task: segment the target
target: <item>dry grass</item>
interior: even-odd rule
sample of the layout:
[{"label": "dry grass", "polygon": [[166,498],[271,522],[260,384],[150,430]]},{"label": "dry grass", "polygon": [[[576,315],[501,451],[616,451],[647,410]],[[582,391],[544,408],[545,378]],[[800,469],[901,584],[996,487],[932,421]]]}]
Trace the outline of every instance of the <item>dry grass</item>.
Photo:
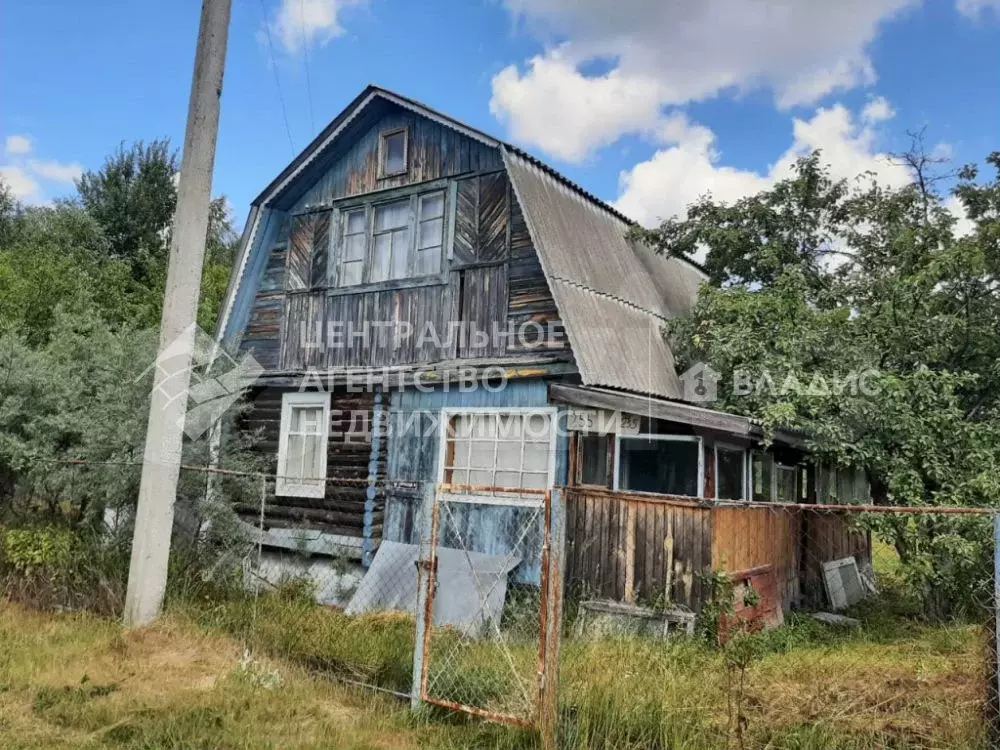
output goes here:
[{"label": "dry grass", "polygon": [[430,728],[411,722],[397,704],[343,690],[285,663],[246,662],[236,642],[222,636],[208,634],[182,622],[169,620],[152,629],[124,633],[117,625],[85,615],[43,615],[0,602],[0,746],[10,750],[34,750],[44,748],[136,748],[142,750],[209,748],[262,748],[415,748],[428,744]]}]

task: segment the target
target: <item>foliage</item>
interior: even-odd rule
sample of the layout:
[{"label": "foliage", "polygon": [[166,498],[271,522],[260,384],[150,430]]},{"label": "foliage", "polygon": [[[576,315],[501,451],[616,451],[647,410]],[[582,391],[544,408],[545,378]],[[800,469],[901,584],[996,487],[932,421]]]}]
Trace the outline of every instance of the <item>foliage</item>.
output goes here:
[{"label": "foliage", "polygon": [[[972,224],[972,231],[961,236],[938,188],[943,177],[917,144],[899,159],[912,170],[913,182],[898,189],[885,188],[867,174],[854,181],[834,180],[817,152],[799,161],[792,175],[768,190],[727,205],[706,196],[688,208],[687,217],[670,219],[655,229],[634,232],[662,252],[689,257],[703,252],[709,277],[690,316],[670,324],[668,331],[682,369],[702,361],[721,374],[716,408],[756,417],[770,431],[787,427],[803,431],[820,462],[865,468],[876,504],[995,507],[1000,493],[1000,276],[1000,152],[986,158],[998,176],[983,182],[973,166],[961,170],[953,192]],[[921,587],[931,615],[955,614],[976,606],[976,592],[988,573],[985,535],[965,522],[940,519],[917,523],[887,521],[877,529],[894,543],[909,574]]]},{"label": "foliage", "polygon": [[64,529],[58,529],[51,527],[6,530],[3,539],[3,552],[7,563],[17,571],[24,573],[60,567],[68,564],[73,548],[74,536]]}]

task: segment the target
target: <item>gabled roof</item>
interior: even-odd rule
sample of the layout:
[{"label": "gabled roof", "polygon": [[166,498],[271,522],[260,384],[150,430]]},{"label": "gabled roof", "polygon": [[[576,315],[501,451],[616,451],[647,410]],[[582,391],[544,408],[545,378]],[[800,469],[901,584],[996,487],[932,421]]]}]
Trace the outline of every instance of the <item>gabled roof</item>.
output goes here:
[{"label": "gabled roof", "polygon": [[224,338],[238,289],[256,243],[261,214],[376,100],[397,105],[501,151],[534,244],[567,333],[584,384],[605,386],[680,400],[684,391],[675,371],[673,356],[660,331],[667,319],[691,309],[705,275],[699,267],[688,261],[664,257],[624,237],[634,222],[592,194],[517,147],[471,127],[414,100],[370,84],[255,198],[220,319],[217,338]]}]

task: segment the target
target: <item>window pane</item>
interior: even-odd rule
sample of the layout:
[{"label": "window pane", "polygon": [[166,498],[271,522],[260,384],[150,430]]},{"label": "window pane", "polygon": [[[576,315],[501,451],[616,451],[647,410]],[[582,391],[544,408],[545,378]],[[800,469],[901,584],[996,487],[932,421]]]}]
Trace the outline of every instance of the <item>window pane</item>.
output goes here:
[{"label": "window pane", "polygon": [[793,503],[797,501],[797,484],[796,480],[797,472],[794,467],[776,467],[777,471],[777,502],[784,503]]},{"label": "window pane", "polygon": [[480,486],[493,486],[493,474],[492,470],[488,471],[473,471],[475,470],[469,472],[469,484]]},{"label": "window pane", "polygon": [[364,234],[366,229],[365,214],[365,210],[358,210],[348,213],[346,225],[346,234],[351,235]]},{"label": "window pane", "polygon": [[734,450],[718,447],[717,455],[716,497],[720,499],[738,500],[743,498],[744,455],[743,451]]},{"label": "window pane", "polygon": [[409,243],[409,234],[406,230],[392,233],[392,263],[391,278],[403,278],[407,276],[407,266]]},{"label": "window pane", "polygon": [[547,474],[526,474],[522,475],[521,486],[526,489],[546,489],[549,487],[548,483]]},{"label": "window pane", "polygon": [[487,441],[473,441],[470,445],[470,451],[469,466],[475,468],[492,468],[494,464],[494,451],[496,444],[493,440]]},{"label": "window pane", "polygon": [[422,196],[421,200],[420,215],[421,221],[443,216],[444,210],[444,193],[436,193],[430,195]]},{"label": "window pane", "polygon": [[387,204],[381,205],[376,208],[375,232],[379,232],[386,231],[407,226],[409,210],[409,199]]},{"label": "window pane", "polygon": [[305,453],[303,465],[303,477],[313,479],[322,477],[321,467],[322,442],[318,436],[314,437],[306,438]]},{"label": "window pane", "polygon": [[370,276],[370,281],[374,282],[388,279],[389,275],[392,245],[392,239],[390,234],[376,235],[374,246],[371,271]]},{"label": "window pane", "polygon": [[580,482],[585,484],[608,486],[607,468],[607,460],[609,441],[609,437],[604,435],[580,435],[579,440],[579,459],[581,463]]},{"label": "window pane", "polygon": [[529,440],[535,440],[548,439],[549,431],[549,419],[547,415],[533,414],[527,418],[525,426],[525,437]]},{"label": "window pane", "polygon": [[496,465],[498,470],[520,470],[521,466],[521,460],[522,444],[519,442],[501,442],[497,444],[497,460]]},{"label": "window pane", "polygon": [[312,434],[319,434],[320,430],[319,428],[323,410],[319,407],[292,407],[291,411],[290,428],[292,432]]},{"label": "window pane", "polygon": [[452,419],[451,427],[454,437],[459,438],[467,437],[472,434],[473,424],[473,419],[471,415],[460,415]]},{"label": "window pane", "polygon": [[470,442],[463,440],[451,441],[450,461],[452,466],[457,467],[468,467],[469,463],[470,447]]},{"label": "window pane", "polygon": [[348,286],[360,284],[362,281],[363,261],[353,261],[355,262],[344,263],[341,268],[341,277],[339,282],[341,286]]},{"label": "window pane", "polygon": [[422,250],[418,251],[414,272],[418,276],[437,274],[441,268],[441,246],[435,248]]},{"label": "window pane", "polygon": [[698,463],[699,443],[692,441],[658,440],[639,438],[623,438],[620,442],[621,446],[620,485],[623,489],[689,496],[698,496]]},{"label": "window pane", "polygon": [[754,453],[752,465],[752,500],[759,502],[773,502],[772,487],[773,457],[768,454]]},{"label": "window pane", "polygon": [[359,234],[357,235],[352,235],[346,238],[344,248],[344,261],[358,261],[364,259],[365,251],[365,234]]},{"label": "window pane", "polygon": [[545,471],[549,464],[549,444],[537,444],[527,443],[524,449],[524,470]]},{"label": "window pane", "polygon": [[282,474],[287,477],[298,477],[302,476],[301,472],[303,461],[303,454],[305,437],[297,435],[289,435],[286,463],[283,469]]},{"label": "window pane", "polygon": [[401,172],[405,170],[405,132],[399,132],[386,136],[384,139],[385,173],[389,174]]},{"label": "window pane", "polygon": [[452,484],[469,484],[468,471],[462,470],[455,470],[446,474],[446,480]]},{"label": "window pane", "polygon": [[428,221],[421,222],[419,233],[419,242],[418,247],[422,249],[441,245],[443,240],[443,219],[439,218]]},{"label": "window pane", "polygon": [[521,477],[520,472],[502,472],[498,471],[495,476],[494,481],[495,486],[505,488],[521,488]]}]

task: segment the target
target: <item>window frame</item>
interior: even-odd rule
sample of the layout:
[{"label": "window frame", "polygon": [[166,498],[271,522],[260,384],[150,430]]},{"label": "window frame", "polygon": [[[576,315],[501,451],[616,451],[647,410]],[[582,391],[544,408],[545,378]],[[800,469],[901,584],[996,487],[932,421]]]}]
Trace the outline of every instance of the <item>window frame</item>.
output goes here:
[{"label": "window frame", "polygon": [[[698,464],[697,495],[693,496],[681,495],[673,495],[677,497],[686,497],[703,498],[705,493],[704,439],[700,436],[693,435],[658,434],[644,433],[632,435],[624,435],[616,432],[615,437],[614,460],[614,468],[612,490],[621,491],[621,473],[623,464],[621,458],[621,440],[635,440],[639,439],[681,442],[693,442],[697,444]],[[649,492],[638,490],[626,489],[622,491],[644,494],[670,494]]]},{"label": "window frame", "polygon": [[[417,186],[348,198],[333,205],[338,225],[335,232],[331,232],[329,267],[328,289],[334,293],[355,293],[370,288],[391,288],[402,284],[440,280],[443,284],[446,271],[446,253],[450,243],[452,229],[450,223],[455,205],[448,187],[449,181],[438,181]],[[406,246],[407,272],[404,276],[372,281],[372,273],[376,235],[376,214],[380,207],[405,201],[409,203],[407,225],[409,240]],[[423,199],[440,194],[442,201],[442,236],[437,268],[429,273],[415,274],[419,249],[420,210]],[[362,265],[361,280],[355,284],[343,284],[343,271],[349,215],[363,212],[365,217],[364,254]]]},{"label": "window frame", "polygon": [[[749,499],[754,502],[772,504],[777,502],[776,497],[776,491],[777,487],[776,480],[777,473],[776,469],[777,463],[773,454],[763,450],[758,450],[750,449],[749,454],[750,458],[748,471],[749,481],[748,492],[747,494]],[[769,495],[768,499],[758,500],[754,499],[754,493],[755,477],[753,473],[753,463],[754,457],[758,455],[766,459],[770,462],[770,475],[768,485]]]},{"label": "window frame", "polygon": [[[555,476],[558,427],[558,409],[554,407],[449,407],[441,409],[440,416],[437,475],[439,484],[446,484],[448,429],[453,418],[457,416],[484,415],[516,415],[520,416],[541,415],[548,417],[550,426],[549,445],[549,458],[547,468],[547,490],[555,486]],[[527,507],[540,507],[544,501],[544,490],[521,490],[522,495],[513,495],[513,488],[510,494],[492,495],[457,492],[448,494],[449,501],[454,501],[488,505]],[[492,471],[496,473],[495,462]]]},{"label": "window frame", "polygon": [[[713,494],[715,500],[724,500],[719,495],[719,449],[740,453],[742,457],[741,486],[741,497],[736,500],[745,501],[750,497],[749,477],[750,463],[748,459],[748,451],[746,447],[737,444],[725,442],[715,442],[713,446],[713,472],[714,483]],[[724,499],[731,501],[733,499]]]},{"label": "window frame", "polygon": [[[773,498],[772,503],[780,505],[790,505],[799,504],[801,501],[800,493],[801,489],[799,485],[800,479],[800,466],[797,464],[781,464],[776,459],[773,463],[772,484],[772,494]],[[795,485],[790,503],[779,500],[778,490],[779,484],[778,480],[779,472],[786,471],[791,472]]]},{"label": "window frame", "polygon": [[[408,171],[409,157],[408,148],[408,129],[405,125],[401,127],[386,130],[379,132],[378,160],[379,168],[378,175],[378,179],[386,179],[406,174]],[[403,165],[402,169],[390,172],[387,168],[388,149],[387,144],[389,138],[398,134],[403,134]]]},{"label": "window frame", "polygon": [[[383,279],[372,280],[372,273],[374,266],[375,249],[377,236],[392,235],[401,231],[402,226],[380,231],[376,229],[379,209],[396,204],[407,203],[407,218],[406,222],[407,242],[405,246],[406,262],[406,268],[410,267],[411,256],[415,254],[417,220],[415,216],[415,201],[419,201],[419,192],[405,196],[387,197],[381,200],[372,201],[368,206],[368,217],[366,264],[362,274],[364,284],[388,284],[412,278],[405,274],[399,277],[389,276]],[[390,238],[390,258],[389,271],[391,275],[394,245]]]},{"label": "window frame", "polygon": [[[287,497],[324,498],[326,491],[326,480],[330,431],[331,394],[325,391],[313,391],[311,392],[287,392],[282,395],[279,435],[278,460],[275,495]],[[322,407],[322,423],[323,429],[320,435],[321,446],[320,463],[322,478],[311,478],[293,477],[284,473],[288,457],[291,418],[293,409]]]}]

